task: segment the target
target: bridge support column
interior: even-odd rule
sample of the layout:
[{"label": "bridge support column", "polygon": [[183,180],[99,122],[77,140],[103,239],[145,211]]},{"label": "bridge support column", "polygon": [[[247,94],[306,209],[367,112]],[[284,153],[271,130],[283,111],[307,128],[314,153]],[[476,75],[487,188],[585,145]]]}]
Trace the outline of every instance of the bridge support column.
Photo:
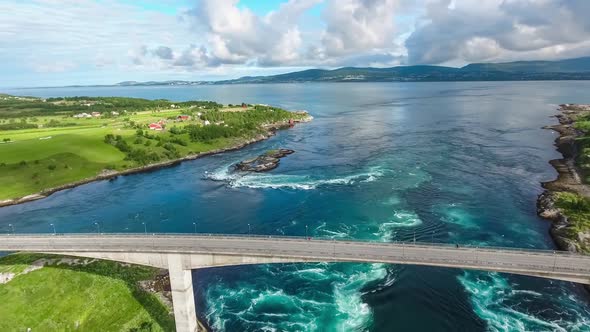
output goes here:
[{"label": "bridge support column", "polygon": [[198,329],[193,289],[192,276],[189,265],[184,263],[188,256],[180,254],[168,254],[168,267],[170,278],[171,290],[173,301],[173,305],[177,332],[194,332]]}]

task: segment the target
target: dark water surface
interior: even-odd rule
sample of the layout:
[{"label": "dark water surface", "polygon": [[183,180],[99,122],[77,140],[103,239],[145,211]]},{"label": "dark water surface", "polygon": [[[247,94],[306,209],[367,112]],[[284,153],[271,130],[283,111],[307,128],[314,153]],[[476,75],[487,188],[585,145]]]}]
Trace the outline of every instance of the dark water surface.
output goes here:
[{"label": "dark water surface", "polygon": [[[172,168],[95,183],[60,192],[44,200],[0,209],[0,231],[8,231],[8,223],[15,224],[18,232],[51,232],[50,223],[54,223],[59,232],[93,232],[95,220],[107,232],[143,232],[143,221],[151,232],[193,232],[193,222],[197,220],[199,232],[226,233],[248,233],[248,223],[256,234],[304,235],[306,226],[314,237],[375,239],[383,241],[404,240],[432,241],[530,248],[554,248],[548,233],[548,223],[535,216],[535,200],[541,189],[539,182],[555,178],[556,174],[546,161],[558,157],[552,146],[555,135],[540,128],[557,120],[550,118],[559,103],[589,102],[590,82],[479,82],[475,83],[400,83],[245,85],[229,86],[82,88],[14,90],[7,93],[47,97],[68,95],[125,96],[179,100],[204,99],[228,103],[267,103],[290,109],[307,109],[315,118],[313,122],[279,133],[276,137],[238,151],[187,162]],[[199,315],[215,330],[247,331],[590,331],[590,310],[586,295],[579,285],[520,276],[438,268],[376,264],[330,264],[325,263],[245,266],[194,271]],[[266,174],[236,176],[228,172],[228,166],[244,158],[278,147],[294,149],[296,153],[283,159],[280,167]]]}]

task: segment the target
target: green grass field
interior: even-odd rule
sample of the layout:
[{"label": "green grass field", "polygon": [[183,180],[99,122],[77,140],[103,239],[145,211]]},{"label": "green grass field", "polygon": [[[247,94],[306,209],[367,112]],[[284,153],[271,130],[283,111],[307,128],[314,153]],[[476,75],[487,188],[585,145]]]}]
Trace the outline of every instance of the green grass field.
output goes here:
[{"label": "green grass field", "polygon": [[[59,99],[55,101],[30,98],[24,100],[4,95],[0,100],[0,200],[19,198],[51,188],[97,176],[103,170],[124,170],[158,162],[177,159],[192,154],[230,147],[261,132],[263,124],[301,117],[301,115],[270,107],[251,106],[246,108],[226,107],[217,103],[192,101],[178,104],[171,110],[172,102],[160,100],[154,101],[130,98],[92,98],[86,97]],[[100,111],[105,117],[75,118],[74,114]],[[148,124],[164,120],[166,128],[162,131],[148,130]],[[187,113],[191,118],[187,121],[176,121],[176,116]],[[110,115],[116,110],[120,115]],[[205,128],[205,121],[212,123]],[[106,139],[107,135],[113,137],[110,141]]]},{"label": "green grass field", "polygon": [[158,271],[151,268],[135,266],[123,266],[117,263],[105,261],[95,261],[86,265],[51,264],[28,273],[22,273],[28,265],[42,258],[55,258],[55,256],[32,254],[17,254],[0,258],[0,273],[5,272],[21,273],[5,284],[0,284],[0,331],[24,331],[28,328],[36,331],[174,331],[174,321],[168,310],[155,295],[143,291],[138,285],[138,281],[152,278]]}]

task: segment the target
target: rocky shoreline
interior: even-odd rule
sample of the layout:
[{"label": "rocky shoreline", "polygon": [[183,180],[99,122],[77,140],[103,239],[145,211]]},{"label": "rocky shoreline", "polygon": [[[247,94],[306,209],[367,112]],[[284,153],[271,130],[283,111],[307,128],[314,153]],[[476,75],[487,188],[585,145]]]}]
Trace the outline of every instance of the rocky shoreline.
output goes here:
[{"label": "rocky shoreline", "polygon": [[556,206],[557,192],[567,192],[590,198],[590,186],[583,182],[580,170],[576,166],[576,159],[579,154],[579,147],[575,139],[585,134],[574,127],[578,115],[590,113],[590,105],[578,105],[564,104],[559,107],[560,114],[555,116],[560,124],[543,127],[546,129],[554,130],[560,134],[555,141],[555,145],[564,158],[549,161],[558,173],[557,179],[541,183],[545,191],[539,195],[537,202],[537,212],[540,217],[552,221],[550,233],[554,241],[559,249],[574,252],[579,252],[580,244],[590,236],[584,232],[578,232],[575,237],[567,230],[571,223],[567,216]]},{"label": "rocky shoreline", "polygon": [[[105,170],[96,176],[78,181],[43,190],[41,192],[14,199],[0,200],[0,207],[16,205],[45,198],[56,192],[69,189],[96,181],[113,179],[120,176],[149,172],[164,168],[178,165],[185,161],[194,160],[203,157],[226,152],[238,150],[249,145],[265,140],[275,135],[277,130],[289,128],[293,125],[286,121],[264,125],[264,129],[268,132],[226,148],[213,150],[190,155],[180,158],[129,169],[120,171],[109,170]],[[308,114],[307,117],[300,120],[296,120],[295,123],[300,123],[309,122],[314,118]]]}]

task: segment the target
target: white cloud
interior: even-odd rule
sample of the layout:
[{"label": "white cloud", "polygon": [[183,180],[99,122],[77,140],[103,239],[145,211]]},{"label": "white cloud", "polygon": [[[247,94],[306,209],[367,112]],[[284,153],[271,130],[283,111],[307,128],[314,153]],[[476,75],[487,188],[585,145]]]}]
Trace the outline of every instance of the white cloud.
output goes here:
[{"label": "white cloud", "polygon": [[394,19],[399,0],[333,0],[328,2],[323,14],[327,27],[322,42],[325,50],[325,54],[329,56],[334,55],[349,54],[355,52],[366,52],[373,49],[377,49],[392,48],[395,30]]},{"label": "white cloud", "polygon": [[133,50],[155,42],[167,45],[187,45],[183,39],[188,39],[193,33],[174,16],[147,10],[131,5],[123,4],[116,1],[66,0],[41,0],[37,1],[0,1],[0,61],[13,62],[17,59],[23,59],[34,70],[45,72],[55,71],[59,68],[69,71],[75,67],[64,63],[76,63],[85,67],[125,66],[139,59],[140,53],[134,59],[127,56]]},{"label": "white cloud", "polygon": [[456,1],[452,7],[450,0],[439,0],[430,3],[426,14],[406,42],[410,63],[440,63],[456,61],[467,62],[471,61],[558,58],[577,56],[589,53],[590,24],[585,16],[590,12],[590,0],[498,0]]},{"label": "white cloud", "polygon": [[275,11],[271,12],[264,16],[259,16],[247,9],[237,8],[238,0],[202,0],[194,11],[197,22],[203,26],[207,32],[209,48],[212,57],[219,63],[236,64],[254,63],[260,65],[271,65],[286,64],[299,58],[301,53],[300,49],[302,42],[298,24],[301,15],[314,6],[322,0],[291,0],[283,4]]},{"label": "white cloud", "polygon": [[173,50],[169,47],[165,46],[160,46],[158,47],[152,51],[154,55],[164,60],[170,60],[174,58]]}]

